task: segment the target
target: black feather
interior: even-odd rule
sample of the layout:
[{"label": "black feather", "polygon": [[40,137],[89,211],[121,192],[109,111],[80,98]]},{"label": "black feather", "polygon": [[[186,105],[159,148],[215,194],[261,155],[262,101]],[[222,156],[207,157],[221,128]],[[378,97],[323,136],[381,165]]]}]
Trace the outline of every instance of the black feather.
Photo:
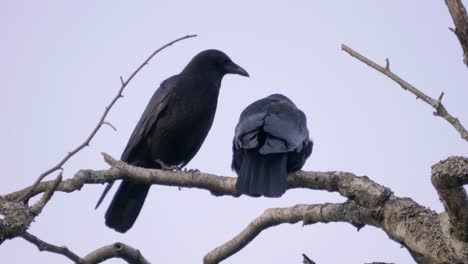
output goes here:
[{"label": "black feather", "polygon": [[280,94],[274,94],[250,104],[242,113],[236,128],[233,144],[233,153],[232,168],[239,175],[236,186],[238,193],[254,196],[279,197],[285,193],[287,186],[287,175],[302,168],[312,151],[313,143],[309,138],[309,134],[306,117],[302,111],[298,109],[290,99]]},{"label": "black feather", "polygon": [[[135,128],[120,159],[132,165],[148,168],[161,168],[159,161],[162,161],[165,165],[183,167],[195,156],[205,139],[211,127],[216,112],[218,96],[222,78],[226,74],[231,73],[248,76],[247,72],[235,63],[223,52],[216,50],[206,50],[195,56],[188,64],[181,73],[165,80],[153,95]],[[105,215],[106,225],[120,232],[126,232],[133,225],[141,210],[151,185],[124,180],[115,195]],[[106,190],[100,200],[105,196]]]},{"label": "black feather", "polygon": [[263,195],[267,197],[280,197],[285,193],[287,185],[287,176],[286,163],[287,155],[284,153],[261,155],[257,150],[246,150],[243,156],[242,165],[238,174],[238,179],[236,184],[237,192],[256,197]]},{"label": "black feather", "polygon": [[132,182],[127,180],[123,180],[114,196],[114,197],[107,210],[105,216],[105,222],[107,226],[112,228],[119,232],[125,232],[130,229],[136,220],[143,206],[146,197],[150,189],[151,185]]}]

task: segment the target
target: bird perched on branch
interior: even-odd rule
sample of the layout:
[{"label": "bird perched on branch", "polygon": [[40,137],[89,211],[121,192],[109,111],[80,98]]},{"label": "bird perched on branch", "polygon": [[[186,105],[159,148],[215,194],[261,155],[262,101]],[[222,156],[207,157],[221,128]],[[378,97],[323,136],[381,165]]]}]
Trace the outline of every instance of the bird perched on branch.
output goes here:
[{"label": "bird perched on branch", "polygon": [[[218,96],[222,78],[227,74],[236,74],[248,77],[248,72],[233,62],[226,54],[218,50],[205,50],[196,55],[180,73],[163,81],[152,97],[136,126],[120,159],[130,164],[146,168],[161,169],[179,169],[185,166],[197,153],[205,139],[212,125],[217,106]],[[123,179],[105,215],[106,225],[120,232],[125,232],[131,228],[139,214],[151,185]],[[97,208],[110,188],[111,184],[106,187],[96,207]]]},{"label": "bird perched on branch", "polygon": [[279,197],[285,193],[287,186],[287,175],[292,172],[300,170],[312,151],[313,141],[309,139],[309,133],[305,114],[295,106],[293,102],[285,96],[280,94],[274,94],[250,104],[241,114],[239,121],[236,127],[233,142],[233,150],[232,169],[236,171],[238,177],[236,185],[238,193],[254,196]]}]

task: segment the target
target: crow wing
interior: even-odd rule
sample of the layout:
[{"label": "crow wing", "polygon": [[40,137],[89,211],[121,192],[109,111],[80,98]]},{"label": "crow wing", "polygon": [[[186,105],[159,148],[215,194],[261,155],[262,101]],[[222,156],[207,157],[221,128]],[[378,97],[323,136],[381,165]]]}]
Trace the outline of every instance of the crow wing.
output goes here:
[{"label": "crow wing", "polygon": [[121,158],[122,161],[130,162],[135,153],[139,149],[140,145],[145,137],[147,136],[167,107],[174,89],[180,76],[176,75],[169,78],[162,82],[160,86],[153,95],[130,137],[126,147],[123,152]]},{"label": "crow wing", "polygon": [[235,147],[238,149],[242,148],[249,149],[257,147],[260,144],[258,136],[260,129],[266,134],[265,143],[261,146],[259,151],[261,154],[280,153],[292,151],[300,151],[305,141],[308,141],[309,133],[307,127],[305,114],[300,110],[286,97],[282,95],[275,94],[255,102],[247,107],[242,113],[235,132]]}]

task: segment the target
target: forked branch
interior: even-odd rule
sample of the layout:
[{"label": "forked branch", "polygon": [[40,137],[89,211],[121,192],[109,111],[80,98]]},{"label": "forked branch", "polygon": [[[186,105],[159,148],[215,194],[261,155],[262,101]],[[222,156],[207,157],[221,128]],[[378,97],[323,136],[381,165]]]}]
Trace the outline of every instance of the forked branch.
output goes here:
[{"label": "forked branch", "polygon": [[134,248],[123,243],[118,242],[110,245],[99,248],[88,254],[86,257],[82,258],[64,246],[58,246],[48,243],[29,233],[26,232],[20,236],[27,241],[35,245],[41,251],[45,251],[54,253],[62,255],[66,257],[75,263],[80,264],[94,264],[101,263],[109,259],[114,258],[119,258],[124,260],[130,264],[150,264],[150,262],[144,258],[140,251]]},{"label": "forked branch", "polygon": [[67,153],[63,159],[54,166],[42,173],[37,179],[30,189],[21,196],[17,198],[17,201],[23,201],[27,200],[34,191],[37,186],[45,177],[54,172],[58,170],[63,170],[62,166],[72,157],[84,148],[88,146],[93,138],[104,124],[108,124],[115,129],[110,123],[106,122],[106,118],[109,112],[119,98],[123,97],[123,91],[134,77],[135,77],[142,68],[147,65],[152,58],[161,51],[177,42],[181,41],[185,39],[196,37],[196,35],[187,35],[177,39],[170,42],[158,49],[153,52],[125,81],[120,76],[121,82],[121,86],[114,98],[111,101],[107,107],[106,105],[104,112],[101,117],[96,126],[85,140],[85,141],[71,151]]},{"label": "forked branch", "polygon": [[353,57],[357,59],[383,74],[393,80],[398,84],[405,90],[409,91],[417,97],[415,98],[421,99],[435,109],[434,115],[439,116],[443,118],[447,121],[458,131],[460,135],[464,140],[468,142],[468,132],[465,128],[461,123],[458,118],[452,116],[446,109],[442,102],[443,93],[440,95],[438,100],[432,98],[421,91],[392,72],[388,66],[388,58],[387,61],[387,66],[384,67],[376,63],[352,49],[344,44],[342,44],[342,50],[346,52]]},{"label": "forked branch", "polygon": [[40,251],[46,251],[62,255],[68,258],[74,262],[75,263],[82,264],[86,263],[80,257],[68,249],[67,247],[63,246],[57,246],[46,242],[31,234],[27,232],[21,235],[22,238],[31,243],[35,245],[39,250]]},{"label": "forked branch", "polygon": [[[301,171],[288,176],[288,188],[304,188],[336,192],[349,199],[348,203],[341,204],[307,205],[300,205],[296,207],[273,209],[265,211],[266,216],[256,220],[251,226],[256,227],[250,231],[246,231],[240,235],[242,241],[232,242],[224,248],[230,248],[225,250],[219,249],[215,252],[225,252],[210,255],[207,259],[208,263],[234,253],[256,236],[264,229],[278,224],[303,221],[309,223],[332,221],[350,222],[359,228],[366,223],[379,227],[392,239],[406,247],[418,263],[457,263],[458,257],[454,254],[450,243],[445,238],[445,230],[439,221],[439,215],[409,199],[395,197],[389,189],[374,182],[365,176],[359,177],[347,172],[305,172]],[[162,185],[205,189],[216,195],[239,196],[235,188],[236,178],[198,172],[168,171],[141,168],[129,165],[104,154],[106,162],[112,165],[111,169],[102,171],[82,170],[75,174],[73,178],[62,181],[57,187],[57,191],[73,192],[80,189],[86,184],[93,184],[111,182],[125,177],[134,181]],[[3,201],[8,201],[22,195],[25,190],[0,197],[0,209]],[[54,182],[50,181],[39,184],[35,192],[39,193],[49,189]]]}]

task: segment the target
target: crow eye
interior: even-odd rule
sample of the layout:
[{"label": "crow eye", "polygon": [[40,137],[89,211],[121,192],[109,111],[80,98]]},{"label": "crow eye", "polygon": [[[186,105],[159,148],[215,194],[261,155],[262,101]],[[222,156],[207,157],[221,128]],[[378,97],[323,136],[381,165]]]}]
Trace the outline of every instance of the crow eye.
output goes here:
[{"label": "crow eye", "polygon": [[218,61],[218,67],[223,68],[227,67],[226,66],[230,64],[230,60],[225,59],[223,60]]}]

